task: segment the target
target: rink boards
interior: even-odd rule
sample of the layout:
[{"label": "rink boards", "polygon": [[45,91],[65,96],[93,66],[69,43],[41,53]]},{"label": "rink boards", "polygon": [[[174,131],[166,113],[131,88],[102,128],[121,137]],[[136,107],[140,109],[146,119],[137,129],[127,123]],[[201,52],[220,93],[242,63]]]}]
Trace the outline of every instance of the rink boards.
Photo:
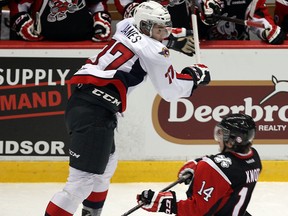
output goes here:
[{"label": "rink boards", "polygon": [[[53,162],[49,161],[33,162],[10,162],[2,161],[0,164],[1,175],[0,176],[0,182],[65,182],[68,174],[68,162]],[[184,161],[119,161],[115,174],[112,179],[112,183],[145,182],[171,182],[176,180],[179,168],[183,165]],[[288,161],[263,161],[263,170],[258,181],[279,182],[288,182]]]},{"label": "rink boards", "polygon": [[[252,114],[256,122],[258,131],[254,144],[263,161],[263,171],[260,177],[260,181],[288,181],[287,167],[288,123],[288,108],[287,101],[288,83],[287,70],[285,65],[288,54],[288,42],[281,46],[273,46],[255,42],[232,42],[228,41],[223,45],[213,42],[201,42],[201,61],[210,67],[212,79],[210,85],[194,93],[191,99],[181,99],[178,104],[169,104],[163,101],[155,91],[149,80],[130,94],[125,118],[119,120],[119,126],[116,134],[117,146],[120,161],[112,182],[127,182],[174,181],[179,168],[184,161],[208,154],[217,153],[218,147],[212,136],[213,126],[219,121],[223,111],[238,109]],[[44,43],[30,43],[24,42],[20,45],[11,41],[6,43],[0,41],[0,79],[1,99],[0,126],[1,130],[0,143],[0,182],[65,182],[68,172],[68,138],[63,122],[63,116],[66,102],[71,93],[69,80],[74,72],[82,65],[86,58],[100,52],[103,44],[93,45],[89,42],[85,43],[60,43],[56,44]],[[185,66],[195,63],[195,58],[186,57],[182,54],[170,52],[175,63],[175,68],[178,72]],[[276,87],[279,82],[278,92],[273,91]]]}]

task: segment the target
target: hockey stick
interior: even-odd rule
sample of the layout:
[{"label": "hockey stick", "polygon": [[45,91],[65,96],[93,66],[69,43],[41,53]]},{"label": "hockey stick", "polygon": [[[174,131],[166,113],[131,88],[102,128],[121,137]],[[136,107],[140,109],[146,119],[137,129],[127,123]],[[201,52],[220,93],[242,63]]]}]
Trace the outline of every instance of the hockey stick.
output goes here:
[{"label": "hockey stick", "polygon": [[199,37],[198,30],[197,17],[195,8],[196,0],[192,0],[191,3],[192,3],[191,8],[192,11],[191,18],[192,25],[193,31],[194,42],[195,50],[196,63],[199,64],[201,60],[200,57],[200,52]]},{"label": "hockey stick", "polygon": [[237,24],[246,26],[251,27],[261,28],[266,29],[264,25],[265,24],[260,23],[247,20],[243,20],[235,18],[229,17],[219,15],[215,15],[213,16],[221,20],[232,22]]},{"label": "hockey stick", "polygon": [[[184,181],[191,177],[191,174],[187,174],[183,176],[174,182],[170,184],[166,187],[159,191],[162,192],[166,191],[178,184],[181,183],[186,182]],[[125,216],[129,215],[135,211],[140,208],[144,205],[146,204],[142,202],[139,203],[139,204],[129,210],[120,216]]]}]

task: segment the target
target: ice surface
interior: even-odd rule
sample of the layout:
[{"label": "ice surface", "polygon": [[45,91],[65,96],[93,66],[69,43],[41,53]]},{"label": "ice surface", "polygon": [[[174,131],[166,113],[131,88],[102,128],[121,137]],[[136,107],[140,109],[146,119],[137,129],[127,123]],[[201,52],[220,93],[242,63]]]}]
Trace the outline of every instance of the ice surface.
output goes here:
[{"label": "ice surface", "polygon": [[[47,204],[52,196],[64,187],[64,183],[0,183],[0,216],[44,216],[44,212]],[[250,203],[248,207],[248,212],[254,216],[288,216],[288,206],[287,208],[288,198],[287,194],[288,190],[288,183],[272,182],[259,182],[256,187]],[[146,189],[160,190],[170,184],[169,182],[163,183],[115,183],[111,184],[108,196],[101,216],[119,216],[126,212],[130,209],[137,205],[136,200],[136,194]],[[173,187],[177,194],[177,198],[185,199],[185,192],[188,187],[182,184]],[[150,213],[140,209],[132,213],[131,216],[162,215],[167,215],[163,213]],[[80,205],[75,215],[77,216],[81,216],[81,207]]]}]

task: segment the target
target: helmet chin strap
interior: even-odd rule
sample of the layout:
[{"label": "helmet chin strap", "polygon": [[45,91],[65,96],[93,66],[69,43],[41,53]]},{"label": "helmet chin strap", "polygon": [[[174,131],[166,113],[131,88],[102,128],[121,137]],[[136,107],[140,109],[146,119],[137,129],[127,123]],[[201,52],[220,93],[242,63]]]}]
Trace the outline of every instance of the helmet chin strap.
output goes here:
[{"label": "helmet chin strap", "polygon": [[149,37],[153,38],[152,37],[152,32],[154,25],[153,23],[149,31]]}]

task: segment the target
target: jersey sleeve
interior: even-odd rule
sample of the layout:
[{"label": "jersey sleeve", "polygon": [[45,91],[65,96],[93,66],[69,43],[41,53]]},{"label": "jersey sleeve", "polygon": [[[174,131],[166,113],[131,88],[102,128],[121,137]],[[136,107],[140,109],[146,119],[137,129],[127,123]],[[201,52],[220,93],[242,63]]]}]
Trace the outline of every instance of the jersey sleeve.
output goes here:
[{"label": "jersey sleeve", "polygon": [[284,27],[288,28],[288,26],[282,26],[286,24],[284,24],[285,18],[287,23],[288,21],[288,1],[284,0],[276,0],[275,3],[274,19],[276,24],[280,26],[286,28]]},{"label": "jersey sleeve", "polygon": [[[251,2],[247,9],[246,13],[248,16],[247,18],[259,23],[262,23],[265,27],[266,28],[276,28],[276,24],[275,24],[272,16],[271,16],[265,3],[267,1],[263,0],[258,0],[256,5],[255,6],[253,5],[254,1]],[[262,35],[263,31],[265,31],[266,30],[262,28],[250,27],[251,31],[255,33],[257,36],[263,40],[265,40]],[[251,10],[254,10],[253,16],[252,17],[248,17],[251,15],[249,15]]]},{"label": "jersey sleeve", "polygon": [[97,2],[91,1],[87,1],[87,4],[89,9],[92,14],[96,13],[97,12],[101,12],[103,11],[108,12],[108,6],[107,1],[109,0],[104,0]]},{"label": "jersey sleeve", "polygon": [[18,1],[14,0],[10,0],[9,3],[10,16],[12,17],[17,14],[20,13],[24,12],[28,12],[30,10],[31,6],[34,2],[34,0],[22,0]]},{"label": "jersey sleeve", "polygon": [[194,83],[192,77],[188,75],[179,74],[174,68],[171,58],[169,49],[160,42],[155,42],[150,37],[146,48],[141,50],[140,61],[141,65],[147,72],[148,76],[157,92],[163,99],[167,101],[171,101],[176,100],[183,97],[190,97],[192,93]]},{"label": "jersey sleeve", "polygon": [[199,162],[195,171],[195,176],[193,181],[192,194],[191,198],[185,200],[181,200],[177,202],[177,207],[178,211],[177,216],[191,215],[195,216],[212,215],[216,212],[217,209],[221,208],[221,205],[225,204],[225,200],[230,196],[228,195],[232,193],[231,183],[227,177],[210,158],[205,158]]}]

